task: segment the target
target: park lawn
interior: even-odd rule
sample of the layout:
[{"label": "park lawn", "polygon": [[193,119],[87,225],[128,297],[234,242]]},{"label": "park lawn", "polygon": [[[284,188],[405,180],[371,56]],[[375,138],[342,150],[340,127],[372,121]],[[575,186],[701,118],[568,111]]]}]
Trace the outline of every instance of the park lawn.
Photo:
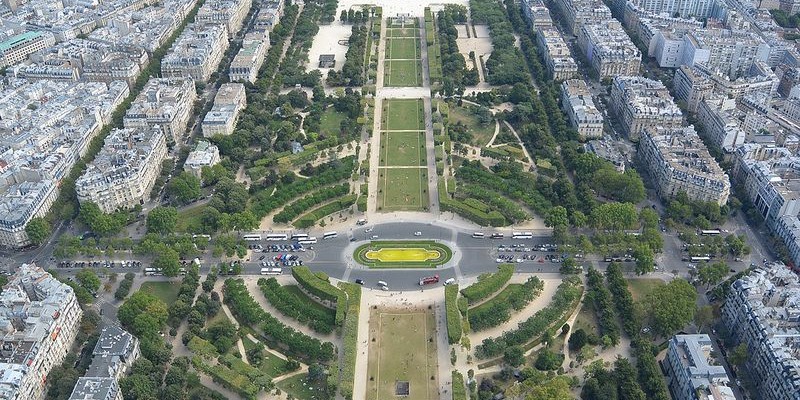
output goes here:
[{"label": "park lawn", "polygon": [[[287,373],[284,360],[265,350],[263,353],[264,357],[259,369],[264,373],[272,378],[278,377]],[[245,336],[241,338],[246,351],[256,347],[256,343],[249,339],[249,338]]]},{"label": "park lawn", "polygon": [[416,38],[387,38],[386,53],[386,59],[419,59],[421,56],[418,41]]},{"label": "park lawn", "polygon": [[302,400],[316,400],[323,399],[323,394],[321,390],[322,389],[319,384],[309,384],[306,379],[308,375],[306,372],[280,381],[275,384],[280,390],[292,395],[295,399]]},{"label": "park lawn", "polygon": [[389,99],[384,102],[383,109],[384,120],[382,123],[382,129],[387,131],[406,130],[420,131],[425,129],[423,103],[421,99]]},{"label": "park lawn", "polygon": [[157,282],[148,281],[141,284],[140,292],[141,291],[152,294],[163,301],[169,306],[176,300],[180,287],[180,282],[161,281]]},{"label": "park lawn", "polygon": [[648,294],[652,292],[656,287],[661,286],[665,284],[663,280],[659,279],[628,279],[628,288],[631,293],[633,300],[638,302],[644,300]]},{"label": "park lawn", "polygon": [[323,112],[320,121],[319,133],[327,136],[325,137],[338,136],[341,131],[341,123],[346,117],[343,113],[335,111],[333,107],[330,107]]},{"label": "park lawn", "polygon": [[426,166],[426,152],[424,132],[419,132],[385,132],[381,134],[381,147],[380,166]]},{"label": "park lawn", "polygon": [[384,311],[372,310],[369,323],[370,337],[375,340],[369,343],[368,360],[368,370],[367,399],[375,400],[397,398],[395,390],[397,381],[405,381],[409,383],[409,394],[403,398],[410,400],[425,400],[438,399],[437,364],[436,340],[428,340],[435,337],[435,319],[431,311]]},{"label": "park lawn", "polygon": [[386,36],[389,38],[417,38],[419,30],[415,28],[402,28],[396,27],[394,28],[388,27]]},{"label": "park lawn", "polygon": [[449,110],[449,121],[451,125],[460,122],[467,126],[468,131],[472,134],[472,139],[471,144],[482,147],[487,145],[494,133],[495,127],[495,123],[493,122],[485,125],[480,123],[477,117],[474,113],[475,109],[470,106],[451,106]]},{"label": "park lawn", "polygon": [[379,171],[379,181],[378,210],[387,212],[394,211],[424,211],[428,207],[427,178],[423,174],[427,176],[425,168],[381,168]]},{"label": "park lawn", "polygon": [[600,334],[595,313],[592,309],[581,304],[580,307],[580,311],[577,316],[572,328],[573,332],[578,329],[583,329],[587,334],[592,333],[596,335]]},{"label": "park lawn", "polygon": [[384,80],[385,86],[390,87],[416,87],[421,86],[423,82],[421,61],[417,60],[386,60],[384,69],[385,73]]},{"label": "park lawn", "polygon": [[184,209],[179,212],[175,232],[184,233],[200,233],[200,228],[202,225],[202,214],[205,210],[207,206],[203,204]]}]

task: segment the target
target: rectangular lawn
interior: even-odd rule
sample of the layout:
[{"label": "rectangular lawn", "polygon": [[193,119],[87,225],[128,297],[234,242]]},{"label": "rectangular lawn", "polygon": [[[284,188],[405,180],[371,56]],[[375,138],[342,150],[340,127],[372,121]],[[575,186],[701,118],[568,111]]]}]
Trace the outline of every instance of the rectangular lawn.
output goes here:
[{"label": "rectangular lawn", "polygon": [[176,300],[180,287],[180,281],[172,282],[163,281],[157,282],[148,281],[141,284],[140,291],[149,293],[157,297],[163,301],[169,306]]},{"label": "rectangular lawn", "polygon": [[428,205],[428,198],[426,177],[423,177],[427,170],[426,168],[390,168],[379,168],[379,189],[377,206],[379,211],[389,212],[394,211],[424,211]]},{"label": "rectangular lawn", "polygon": [[380,166],[425,166],[426,153],[424,132],[419,132],[383,132],[381,135],[381,142]]},{"label": "rectangular lawn", "polygon": [[[410,400],[430,400],[439,399],[437,377],[437,356],[435,334],[435,321],[433,313],[429,311],[410,312],[406,311],[384,311],[372,310],[370,317],[370,338],[368,360],[367,399],[376,400],[403,398]],[[398,384],[407,383],[408,395],[398,396],[397,392]]]},{"label": "rectangular lawn", "polygon": [[414,87],[421,86],[423,82],[422,75],[422,68],[420,60],[385,60],[385,74],[384,81],[386,87]]},{"label": "rectangular lawn", "polygon": [[382,129],[388,131],[411,130],[416,131],[425,130],[424,119],[423,103],[421,99],[389,99],[384,102]]},{"label": "rectangular lawn", "polygon": [[391,38],[387,40],[386,51],[386,59],[420,59],[420,51],[418,48],[418,40],[415,38]]}]

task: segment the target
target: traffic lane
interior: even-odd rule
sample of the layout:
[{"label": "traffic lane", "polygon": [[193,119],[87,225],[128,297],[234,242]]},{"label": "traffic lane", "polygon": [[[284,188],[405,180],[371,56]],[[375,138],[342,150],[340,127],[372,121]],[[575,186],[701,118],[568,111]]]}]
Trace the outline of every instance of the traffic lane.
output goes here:
[{"label": "traffic lane", "polygon": [[[441,287],[447,279],[456,278],[455,269],[451,267],[442,269],[355,269],[351,270],[348,281],[354,282],[358,279],[364,280],[363,287],[381,290],[377,283],[379,281],[383,281],[387,283],[390,291],[399,291],[422,290]],[[419,286],[421,278],[439,275],[439,282],[437,283]]]},{"label": "traffic lane", "polygon": [[[361,240],[450,240],[453,232],[450,228],[434,225],[430,223],[408,222],[391,222],[374,225],[366,225],[350,229],[349,236]],[[420,236],[415,236],[416,231],[420,233]]]}]

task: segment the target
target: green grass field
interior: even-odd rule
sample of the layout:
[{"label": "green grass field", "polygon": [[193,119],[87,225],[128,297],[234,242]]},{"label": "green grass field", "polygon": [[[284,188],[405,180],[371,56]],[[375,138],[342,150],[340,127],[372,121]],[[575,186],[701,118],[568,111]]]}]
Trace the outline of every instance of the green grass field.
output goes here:
[{"label": "green grass field", "polygon": [[141,284],[140,290],[154,295],[163,301],[169,306],[176,300],[180,287],[180,282],[145,282]]},{"label": "green grass field", "polygon": [[421,61],[417,60],[385,60],[384,81],[386,87],[412,87],[421,86],[423,82]]},{"label": "green grass field", "polygon": [[[493,121],[487,124],[481,124],[476,115],[473,106],[463,106],[451,106],[449,110],[449,121],[451,125],[460,122],[466,125],[468,131],[472,137],[471,144],[481,147],[487,145],[494,133],[495,128],[495,124]],[[500,125],[502,128],[503,124]]]},{"label": "green grass field", "polygon": [[391,24],[387,24],[387,37],[417,37],[420,30],[416,27],[416,23],[410,24],[408,23],[403,26]]},{"label": "green grass field", "polygon": [[418,38],[392,38],[387,39],[386,50],[386,59],[418,59],[421,57]]},{"label": "green grass field", "polygon": [[347,117],[342,113],[336,111],[331,107],[323,112],[320,121],[319,133],[328,136],[339,136],[341,129],[341,122]]},{"label": "green grass field", "polygon": [[426,153],[424,132],[383,132],[381,135],[381,143],[380,166],[426,166]]},{"label": "green grass field", "polygon": [[628,288],[631,293],[632,297],[634,301],[641,301],[645,299],[648,294],[652,292],[656,287],[665,285],[664,281],[660,279],[628,279]]},{"label": "green grass field", "polygon": [[383,105],[383,115],[382,130],[388,131],[405,130],[409,130],[420,131],[425,129],[423,103],[421,99],[387,99]]},{"label": "green grass field", "polygon": [[200,233],[200,228],[202,225],[202,214],[206,208],[205,204],[198,206],[187,208],[179,212],[178,220],[176,225],[175,232],[190,233]]},{"label": "green grass field", "polygon": [[308,373],[302,373],[286,379],[282,380],[275,384],[280,389],[288,394],[291,394],[295,399],[302,400],[319,400],[326,398],[321,388],[316,384],[312,384],[307,381]]},{"label": "green grass field", "polygon": [[389,212],[394,211],[424,211],[428,206],[427,179],[423,174],[427,175],[425,168],[381,168],[379,171],[379,189],[377,206],[379,211]]},{"label": "green grass field", "polygon": [[367,399],[374,400],[393,399],[398,398],[396,391],[398,382],[408,382],[408,395],[402,397],[409,400],[430,400],[439,398],[437,376],[437,356],[435,334],[435,321],[433,313],[429,311],[405,312],[398,312],[372,310],[370,318],[370,340],[368,358],[368,368]]}]

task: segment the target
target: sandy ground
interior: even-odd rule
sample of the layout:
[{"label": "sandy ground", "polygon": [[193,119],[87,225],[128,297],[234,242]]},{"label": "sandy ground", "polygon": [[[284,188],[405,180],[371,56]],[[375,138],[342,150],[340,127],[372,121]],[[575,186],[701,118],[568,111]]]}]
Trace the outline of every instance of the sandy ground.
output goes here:
[{"label": "sandy ground", "polygon": [[341,70],[345,60],[345,55],[348,49],[348,44],[339,44],[339,40],[347,40],[351,33],[352,25],[348,24],[346,25],[339,21],[337,12],[337,20],[329,25],[321,25],[317,34],[308,53],[309,57],[306,67],[306,72],[317,69],[322,73],[323,78],[326,77],[330,68],[318,68],[319,56],[322,54],[334,54],[336,62],[334,70],[339,71]]},{"label": "sandy ground", "polygon": [[[491,337],[498,337],[505,331],[515,329],[519,323],[524,321],[549,304],[558,286],[561,282],[561,279],[544,279],[540,278],[544,283],[544,287],[541,293],[522,310],[513,314],[510,320],[504,324],[493,328],[473,333],[469,333],[469,338],[473,346],[480,344],[485,339]],[[534,274],[515,274],[510,281],[513,283],[521,283]]]}]

